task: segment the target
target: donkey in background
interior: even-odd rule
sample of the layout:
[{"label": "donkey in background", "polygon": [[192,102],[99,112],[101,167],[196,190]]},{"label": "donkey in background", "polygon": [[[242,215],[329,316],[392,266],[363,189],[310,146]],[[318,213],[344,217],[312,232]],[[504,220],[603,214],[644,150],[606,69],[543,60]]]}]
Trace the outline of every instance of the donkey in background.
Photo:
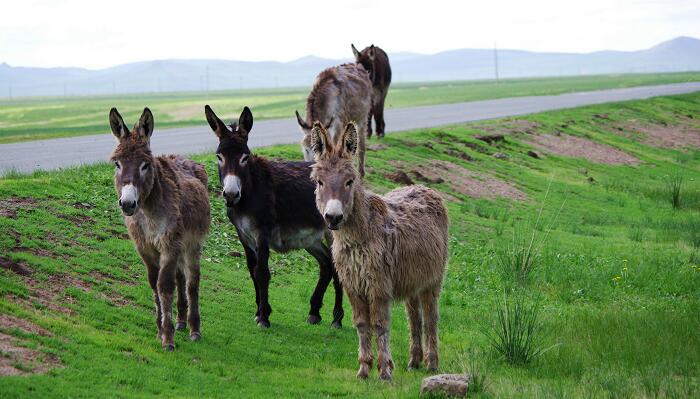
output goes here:
[{"label": "donkey in background", "polygon": [[202,165],[176,155],[154,157],[150,149],[150,140],[154,127],[153,115],[147,107],[132,130],[128,130],[117,108],[112,108],[109,115],[111,129],[118,143],[110,158],[115,165],[115,185],[128,233],[147,268],[149,282],[154,294],[157,317],[158,336],[164,349],[169,351],[174,349],[174,330],[172,320],[172,303],[176,285],[178,293],[176,330],[183,330],[189,324],[191,341],[201,340],[199,304],[200,262],[202,247],[210,226],[210,207],[207,190],[207,175]]},{"label": "donkey in background", "polygon": [[345,124],[351,121],[359,121],[359,128],[362,134],[358,142],[358,168],[360,176],[364,177],[365,171],[365,145],[366,135],[364,134],[372,102],[372,87],[367,70],[360,64],[345,64],[329,68],[321,72],[317,77],[307,100],[305,120],[296,110],[297,121],[304,135],[301,145],[305,160],[312,161],[314,157],[310,140],[310,134],[313,121],[320,121],[328,125],[324,127],[331,132],[331,136],[334,140],[339,136]]},{"label": "donkey in background", "polygon": [[385,134],[384,105],[391,81],[392,73],[387,54],[380,48],[372,45],[359,52],[352,43],[351,47],[357,63],[362,65],[369,72],[373,90],[372,99],[372,106],[368,116],[367,127],[368,138],[372,136],[372,116],[374,116],[376,126],[377,136],[382,138]]},{"label": "donkey in background", "polygon": [[337,276],[328,246],[324,242],[324,236],[328,235],[323,219],[314,204],[314,185],[310,179],[311,162],[273,162],[252,154],[247,144],[249,134],[253,125],[253,115],[248,107],[244,108],[237,123],[227,127],[207,104],[205,111],[207,121],[219,140],[217,151],[219,177],[223,187],[223,196],[226,201],[228,218],[235,227],[240,241],[244,248],[248,269],[255,288],[257,309],[254,318],[260,328],[270,327],[269,317],[272,310],[267,298],[270,276],[268,261],[270,248],[283,253],[295,249],[304,249],[316,259],[320,268],[320,276],[310,301],[310,309],[307,323],[316,324],[321,322],[320,310],[325,292],[332,278],[334,283],[335,297],[332,327],[340,328],[344,314],[342,303],[342,287]]},{"label": "donkey in background", "polygon": [[[418,368],[424,358],[428,370],[436,370],[438,366],[438,304],[448,253],[448,215],[441,198],[434,190],[417,185],[398,188],[382,196],[365,191],[363,184],[352,164],[352,158],[358,147],[358,131],[354,123],[349,123],[339,140],[335,144],[319,122],[313,125],[311,141],[317,162],[313,167],[312,178],[317,182],[316,203],[333,235],[332,251],[338,274],[352,305],[353,321],[359,335],[359,378],[367,378],[372,362],[371,334],[376,333],[379,375],[380,379],[390,379],[394,365],[389,348],[390,306],[392,301],[405,299],[411,335],[409,368]],[[425,333],[427,349],[424,356],[422,345],[423,330]]]}]

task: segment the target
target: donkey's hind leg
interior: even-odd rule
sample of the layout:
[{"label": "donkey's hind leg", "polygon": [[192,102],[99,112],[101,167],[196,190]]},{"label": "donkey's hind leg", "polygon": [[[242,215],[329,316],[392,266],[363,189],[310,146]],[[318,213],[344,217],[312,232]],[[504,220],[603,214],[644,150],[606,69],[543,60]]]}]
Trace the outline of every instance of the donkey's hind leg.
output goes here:
[{"label": "donkey's hind leg", "polygon": [[423,357],[422,342],[422,323],[421,304],[417,295],[408,299],[405,304],[406,312],[409,323],[411,337],[410,340],[410,358],[408,366],[409,369],[416,369],[420,368]]},{"label": "donkey's hind leg", "polygon": [[320,310],[323,305],[323,298],[333,275],[333,270],[332,261],[328,250],[323,243],[319,241],[312,246],[306,249],[317,261],[319,265],[319,279],[310,300],[310,308],[309,315],[307,319],[307,323],[312,324],[317,324],[321,322],[322,318],[320,314]]},{"label": "donkey's hind leg", "polygon": [[179,265],[176,275],[177,285],[177,322],[175,327],[176,331],[180,331],[186,329],[187,312],[188,304],[186,290],[186,279]]},{"label": "donkey's hind leg", "polygon": [[190,329],[190,340],[197,341],[201,339],[200,322],[199,299],[200,267],[201,245],[198,245],[187,253],[186,266],[185,270],[186,276],[188,308],[187,319]]},{"label": "donkey's hind leg", "polygon": [[423,311],[423,324],[425,332],[427,348],[425,354],[425,363],[428,370],[435,371],[438,369],[438,322],[439,318],[438,303],[440,292],[440,286],[434,288],[428,289],[421,294],[420,299]]}]

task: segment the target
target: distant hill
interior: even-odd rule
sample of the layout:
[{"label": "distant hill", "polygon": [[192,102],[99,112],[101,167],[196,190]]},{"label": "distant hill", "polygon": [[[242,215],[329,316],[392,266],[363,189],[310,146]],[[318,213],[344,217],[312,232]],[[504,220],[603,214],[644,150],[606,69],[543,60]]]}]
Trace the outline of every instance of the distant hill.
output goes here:
[{"label": "distant hill", "polygon": [[[350,57],[340,60],[307,56],[290,62],[250,62],[230,60],[157,60],[126,64],[99,70],[90,70],[78,68],[48,68],[14,67],[4,63],[0,65],[0,97],[41,96],[187,91],[247,88],[264,88],[310,86],[318,73],[324,68],[350,61]],[[543,53],[506,49],[498,51],[499,74],[501,78],[633,73],[671,72],[700,70],[700,40],[689,37],[678,37],[644,50],[627,52],[621,51],[601,51],[583,54],[573,53]],[[494,78],[494,49],[459,49],[429,55],[405,52],[389,54],[395,82],[485,79]]]}]

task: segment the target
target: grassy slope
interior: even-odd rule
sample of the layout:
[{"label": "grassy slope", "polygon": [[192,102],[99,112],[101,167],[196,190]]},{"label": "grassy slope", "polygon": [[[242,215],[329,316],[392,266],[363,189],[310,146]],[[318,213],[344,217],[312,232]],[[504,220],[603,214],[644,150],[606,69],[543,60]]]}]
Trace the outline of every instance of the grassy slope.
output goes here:
[{"label": "grassy slope", "polygon": [[[0,143],[100,133],[106,131],[105,118],[109,109],[116,105],[127,119],[138,118],[144,106],[149,106],[158,116],[159,129],[196,125],[202,124],[204,104],[208,103],[228,117],[238,117],[233,113],[247,105],[255,109],[256,120],[292,117],[295,109],[303,111],[308,88],[292,89],[229,91],[207,93],[143,94],[118,96],[16,99],[11,102],[0,101]],[[518,96],[559,94],[567,92],[693,81],[700,81],[700,72],[687,73],[630,75],[608,75],[577,77],[502,80],[499,84],[489,81],[477,81],[416,84],[393,84],[386,105],[392,108],[489,99]]]},{"label": "grassy slope", "polygon": [[[387,162],[398,158],[419,166],[437,157],[479,171],[487,171],[515,184],[530,197],[530,201],[477,200],[450,193],[461,201],[448,203],[451,220],[450,258],[441,305],[441,369],[446,372],[461,371],[465,364],[476,363],[489,380],[485,396],[505,397],[566,396],[697,396],[700,392],[700,211],[698,175],[700,152],[653,149],[611,133],[610,125],[617,119],[673,123],[676,113],[700,115],[700,94],[695,94],[545,113],[521,118],[541,124],[540,132],[563,131],[619,147],[643,160],[638,167],[593,164],[583,160],[550,156],[537,160],[524,155],[529,147],[513,137],[498,149],[482,146],[487,152],[500,151],[511,155],[507,162],[473,150],[464,143],[484,144],[471,138],[485,126],[499,126],[499,121],[391,135],[385,139],[387,150],[368,153],[369,185],[381,192],[396,186],[382,176],[392,169]],[[318,270],[308,255],[298,252],[270,257],[273,276],[271,285],[272,329],[261,332],[253,321],[253,291],[243,259],[229,256],[229,251],[241,251],[220,199],[212,195],[214,226],[205,249],[202,286],[203,342],[191,343],[179,332],[175,353],[163,353],[155,337],[151,296],[143,268],[129,241],[118,237],[125,232],[112,187],[112,168],[106,165],[0,180],[0,198],[29,197],[38,199],[34,210],[20,210],[16,219],[0,217],[0,253],[32,267],[38,280],[53,274],[66,273],[94,284],[89,292],[68,288],[64,305],[75,310],[74,317],[40,308],[25,308],[7,299],[8,294],[27,296],[27,288],[15,274],[0,268],[0,313],[17,314],[53,331],[53,337],[22,334],[25,339],[59,355],[65,366],[46,375],[0,378],[2,397],[53,396],[197,396],[325,396],[414,397],[425,372],[406,372],[408,336],[402,305],[393,308],[392,350],[398,367],[392,384],[379,384],[374,373],[368,382],[356,381],[356,335],[350,324],[350,307],[346,305],[346,327],[337,332],[329,327],[331,294],[327,298],[320,327],[303,324]],[[494,244],[510,239],[514,224],[535,216],[551,182],[544,214],[549,219],[566,198],[565,206],[537,262],[530,290],[542,296],[542,314],[548,333],[544,342],[557,345],[529,367],[511,367],[494,357],[479,327],[493,320],[495,302],[502,298],[504,283],[495,263]],[[673,210],[664,193],[667,175],[684,174],[684,209]],[[300,158],[296,146],[279,146],[259,151],[273,157]],[[55,259],[12,250],[17,246],[51,250]],[[137,305],[115,308],[108,299],[118,293]],[[462,150],[475,158],[471,163],[445,154],[447,148]],[[213,155],[197,156],[215,177]],[[592,118],[595,113],[608,113],[610,120]],[[92,209],[75,209],[74,203],[88,203]],[[444,182],[433,187],[449,192]]]}]

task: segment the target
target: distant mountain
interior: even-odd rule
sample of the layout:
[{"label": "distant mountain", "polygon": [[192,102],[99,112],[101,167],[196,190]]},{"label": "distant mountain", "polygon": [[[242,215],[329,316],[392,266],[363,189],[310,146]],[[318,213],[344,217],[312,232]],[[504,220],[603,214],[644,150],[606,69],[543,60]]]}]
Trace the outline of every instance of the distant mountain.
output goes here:
[{"label": "distant mountain", "polygon": [[[0,96],[86,95],[99,94],[182,91],[309,86],[322,69],[352,60],[350,56],[345,59],[327,59],[309,55],[290,62],[263,61],[253,62],[226,60],[157,60],[125,64],[105,69],[12,67],[6,63],[0,64]],[[623,51],[601,51],[583,54],[575,53],[542,53],[517,50],[498,50],[499,75],[503,78],[604,74],[668,72],[700,70],[700,40],[689,37],[678,37],[644,50],[627,52]],[[483,79],[494,78],[494,49],[459,49],[427,55],[407,52],[389,53],[395,82]]]}]

